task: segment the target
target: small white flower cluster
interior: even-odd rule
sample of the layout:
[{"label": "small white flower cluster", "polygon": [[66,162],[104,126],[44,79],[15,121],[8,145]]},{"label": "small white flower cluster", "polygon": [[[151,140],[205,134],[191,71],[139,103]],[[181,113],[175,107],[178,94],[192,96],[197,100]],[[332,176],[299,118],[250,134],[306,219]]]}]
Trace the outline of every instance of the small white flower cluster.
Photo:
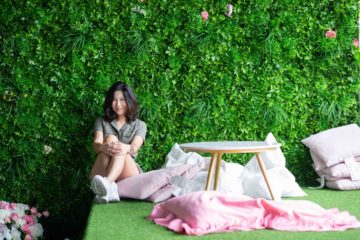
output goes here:
[{"label": "small white flower cluster", "polygon": [[37,208],[33,207],[31,208],[27,205],[19,203],[9,203],[4,201],[0,201],[0,239],[11,240],[28,240],[41,239],[43,235],[43,229],[42,224],[38,223],[38,219],[42,217],[48,217],[50,212],[44,211],[40,213]]}]

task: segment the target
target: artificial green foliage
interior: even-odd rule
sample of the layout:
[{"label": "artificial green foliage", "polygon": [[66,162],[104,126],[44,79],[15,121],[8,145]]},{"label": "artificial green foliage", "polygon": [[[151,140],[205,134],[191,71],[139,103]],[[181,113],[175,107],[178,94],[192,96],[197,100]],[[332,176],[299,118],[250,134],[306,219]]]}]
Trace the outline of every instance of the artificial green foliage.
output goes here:
[{"label": "artificial green foliage", "polygon": [[[357,0],[295,0],[233,1],[234,11],[232,17],[225,16],[227,1],[170,0],[109,1],[17,1],[3,0],[0,12],[0,95],[1,99],[0,108],[0,198],[9,201],[24,202],[48,209],[52,215],[48,229],[55,232],[57,223],[73,227],[74,232],[69,228],[64,236],[75,235],[85,221],[87,207],[93,198],[89,188],[89,173],[95,158],[91,145],[92,141],[91,131],[95,118],[101,114],[105,91],[114,81],[122,80],[134,88],[141,106],[140,118],[148,124],[148,132],[146,142],[137,159],[144,171],[159,168],[174,143],[220,140],[263,140],[270,130],[282,144],[288,167],[302,184],[312,184],[316,176],[312,169],[310,156],[300,140],[312,134],[328,128],[360,121],[359,106],[359,78],[360,50],[351,43],[358,35],[357,23],[358,9]],[[244,164],[250,156],[226,155],[226,159]],[[328,29],[336,30],[337,38],[325,38]],[[210,14],[207,21],[202,20],[200,13],[205,10]],[[50,147],[52,151],[45,153],[44,146]]]}]

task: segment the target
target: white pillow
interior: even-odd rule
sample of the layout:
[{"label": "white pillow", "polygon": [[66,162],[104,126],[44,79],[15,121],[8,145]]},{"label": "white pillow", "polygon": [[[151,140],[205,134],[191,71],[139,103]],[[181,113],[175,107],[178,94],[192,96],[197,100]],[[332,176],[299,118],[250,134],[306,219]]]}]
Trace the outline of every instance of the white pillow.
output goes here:
[{"label": "white pillow", "polygon": [[[280,148],[262,153],[261,154],[262,158],[273,193],[275,199],[279,199],[281,197],[285,197],[306,196],[306,194],[295,181],[295,178],[287,168],[286,170],[285,164],[286,160],[284,155]],[[245,165],[242,176],[243,186],[245,194],[255,198],[262,197],[267,199],[271,199],[268,189],[255,156]],[[272,133],[269,133],[266,138],[265,141],[270,144],[278,143]]]},{"label": "white pillow", "polygon": [[311,136],[302,140],[302,143],[306,145],[315,155],[319,157],[320,161],[322,161],[319,165],[315,164],[315,170],[320,170],[322,166],[322,163],[327,167],[329,167],[344,161],[345,158],[352,156],[354,157],[360,155],[360,129],[357,124],[351,124],[343,126],[326,130]]},{"label": "white pillow", "polygon": [[[285,167],[285,161],[286,163],[285,157],[280,147],[275,150],[269,151],[268,151],[261,153],[261,157],[265,167],[265,169],[269,169],[280,166]],[[247,168],[251,171],[259,172],[260,170],[256,157],[255,156],[244,166]],[[265,140],[265,142],[269,144],[270,145],[277,143],[277,142],[273,134],[270,132],[267,136]]]},{"label": "white pillow", "polygon": [[167,155],[165,159],[165,163],[162,167],[162,168],[173,167],[183,165],[200,165],[203,169],[205,166],[204,157],[203,157],[199,154],[195,152],[189,152],[187,153],[183,151],[180,147],[178,143],[175,143],[171,150]]}]

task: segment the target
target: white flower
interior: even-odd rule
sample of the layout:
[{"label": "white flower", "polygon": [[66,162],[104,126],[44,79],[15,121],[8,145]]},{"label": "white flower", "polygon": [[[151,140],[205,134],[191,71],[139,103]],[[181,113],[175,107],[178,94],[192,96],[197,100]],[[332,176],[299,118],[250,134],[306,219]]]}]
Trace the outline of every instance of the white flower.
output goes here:
[{"label": "white flower", "polygon": [[43,154],[47,155],[49,154],[54,150],[50,147],[52,146],[44,145]]},{"label": "white flower", "polygon": [[34,225],[29,228],[31,232],[31,235],[36,238],[39,237],[41,237],[43,234],[43,230],[44,232],[42,225],[37,223],[37,224]]},{"label": "white flower", "polygon": [[21,240],[21,234],[19,230],[17,228],[13,227],[11,229],[11,236],[13,240]]},{"label": "white flower", "polygon": [[12,240],[10,239],[12,239],[10,234],[10,230],[5,226],[7,225],[1,224],[0,225],[0,239]]},{"label": "white flower", "polygon": [[11,212],[10,210],[0,209],[0,219],[4,220],[3,219],[10,216]]},{"label": "white flower", "polygon": [[16,228],[17,227],[19,228],[26,223],[26,221],[21,218],[19,218],[19,219],[15,221]]},{"label": "white flower", "polygon": [[29,206],[24,204],[18,203],[14,211],[18,214],[19,218],[22,218],[25,213],[26,210],[29,210]]}]

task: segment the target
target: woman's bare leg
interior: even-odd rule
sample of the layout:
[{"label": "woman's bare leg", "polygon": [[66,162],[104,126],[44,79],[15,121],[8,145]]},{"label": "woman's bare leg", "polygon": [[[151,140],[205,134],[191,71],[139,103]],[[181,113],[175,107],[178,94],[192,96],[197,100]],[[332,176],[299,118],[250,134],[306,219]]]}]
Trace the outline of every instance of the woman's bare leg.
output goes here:
[{"label": "woman's bare leg", "polygon": [[127,154],[124,160],[124,166],[123,170],[116,180],[117,181],[119,181],[132,176],[137,175],[140,173],[138,167],[135,162],[133,158],[128,154]]},{"label": "woman's bare leg", "polygon": [[[100,175],[101,176],[106,177],[108,170],[109,165],[111,161],[111,157],[110,156],[106,154],[101,152],[102,153],[99,153],[94,164],[92,168],[91,174],[91,178],[92,178],[96,175]],[[116,142],[118,141],[117,137],[113,135],[110,135],[105,138],[104,143]]]},{"label": "woman's bare leg", "polygon": [[122,172],[124,168],[125,158],[126,154],[114,157],[111,157],[111,160],[108,166],[106,175],[109,182],[115,182],[115,180],[119,177]]},{"label": "woman's bare leg", "polygon": [[[133,158],[128,154],[112,157],[103,153],[100,153],[97,158],[95,163],[93,167],[91,176],[99,175],[107,178],[108,181],[111,182],[119,181],[132,176],[139,174],[138,168]],[[109,135],[104,141],[104,143],[118,142],[117,137],[113,135]]]},{"label": "woman's bare leg", "polygon": [[107,169],[110,162],[110,156],[103,153],[99,153],[97,157],[95,162],[92,168],[91,174],[91,178],[92,178],[96,175],[99,175],[105,177],[107,173]]}]

